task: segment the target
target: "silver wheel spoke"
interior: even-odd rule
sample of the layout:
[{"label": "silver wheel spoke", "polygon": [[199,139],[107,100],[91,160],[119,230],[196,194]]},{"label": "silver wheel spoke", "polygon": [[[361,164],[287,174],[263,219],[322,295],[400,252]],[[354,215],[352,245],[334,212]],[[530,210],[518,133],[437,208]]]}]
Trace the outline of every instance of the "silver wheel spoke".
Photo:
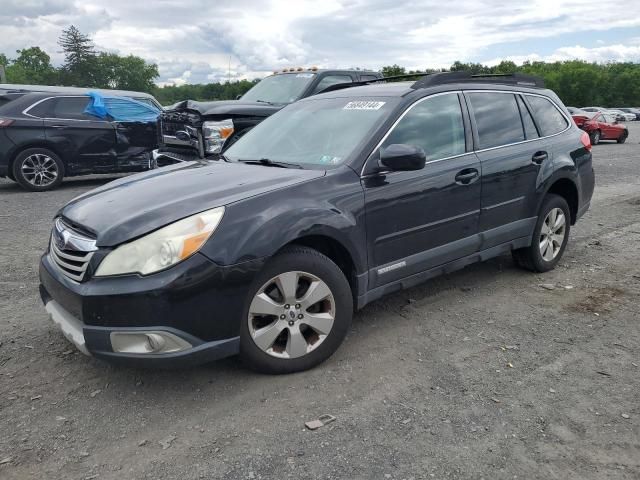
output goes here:
[{"label": "silver wheel spoke", "polygon": [[[326,283],[314,275],[301,271],[282,272],[268,281],[257,291],[249,307],[248,320],[249,333],[255,345],[265,353],[276,358],[289,359],[296,358],[306,355],[321,345],[331,332],[335,319],[336,306],[334,296]],[[304,295],[298,300],[296,293],[300,287],[308,285]],[[278,289],[283,299],[274,300],[275,294],[274,287]],[[284,331],[286,330],[286,341]]]},{"label": "silver wheel spoke", "polygon": [[270,298],[267,294],[263,292],[255,297],[254,298],[250,306],[249,313],[253,315],[269,315],[278,316],[282,314],[283,310],[283,306],[278,304]]},{"label": "silver wheel spoke", "polygon": [[275,280],[275,282],[281,294],[283,295],[285,303],[296,303],[296,292],[298,285],[298,272],[287,272],[278,276]]},{"label": "silver wheel spoke", "polygon": [[334,321],[334,317],[329,313],[325,313],[311,314],[307,313],[301,322],[307,325],[320,334],[324,335],[328,335],[332,328]]},{"label": "silver wheel spoke", "polygon": [[35,154],[24,159],[21,168],[23,175],[28,182],[35,186],[45,186],[55,181],[58,175],[58,167],[54,160],[49,156],[42,154]]},{"label": "silver wheel spoke", "polygon": [[257,346],[261,348],[264,351],[269,350],[273,345],[275,341],[280,334],[286,326],[286,323],[278,320],[272,324],[265,327],[259,329],[255,331],[253,335],[253,339]]},{"label": "silver wheel spoke", "polygon": [[559,230],[565,223],[565,217],[563,213],[560,213],[557,217],[557,218],[554,224],[553,229],[555,231]]},{"label": "silver wheel spoke", "polygon": [[549,241],[549,237],[547,236],[546,235],[540,243],[539,247],[541,252],[544,252]]},{"label": "silver wheel spoke", "polygon": [[545,249],[543,254],[543,258],[547,261],[549,261],[553,259],[553,246],[551,241],[548,241]]},{"label": "silver wheel spoke", "polygon": [[308,345],[306,340],[302,334],[300,330],[299,325],[295,325],[289,328],[289,334],[286,346],[286,351],[290,359],[302,356],[307,353]]},{"label": "silver wheel spoke", "polygon": [[310,284],[306,293],[303,298],[299,302],[304,310],[305,310],[331,295],[331,292],[328,286],[322,281],[315,281]]}]

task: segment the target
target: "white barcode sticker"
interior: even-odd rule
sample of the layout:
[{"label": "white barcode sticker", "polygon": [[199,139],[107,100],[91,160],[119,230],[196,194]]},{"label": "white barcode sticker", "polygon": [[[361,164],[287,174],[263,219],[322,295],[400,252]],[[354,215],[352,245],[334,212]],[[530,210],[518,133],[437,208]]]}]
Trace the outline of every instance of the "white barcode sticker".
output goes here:
[{"label": "white barcode sticker", "polygon": [[346,104],[342,109],[353,110],[377,110],[381,108],[386,102],[374,101],[353,101]]}]

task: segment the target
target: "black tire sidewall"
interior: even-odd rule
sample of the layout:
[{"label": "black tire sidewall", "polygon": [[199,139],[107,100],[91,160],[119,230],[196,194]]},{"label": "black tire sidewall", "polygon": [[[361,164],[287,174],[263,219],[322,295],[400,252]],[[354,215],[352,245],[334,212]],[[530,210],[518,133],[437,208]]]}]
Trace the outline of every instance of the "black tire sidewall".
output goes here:
[{"label": "black tire sidewall", "polygon": [[[553,194],[549,194],[545,199],[541,207],[533,234],[533,239],[531,247],[531,260],[536,271],[540,272],[544,272],[554,269],[562,257],[567,246],[570,234],[571,215],[569,207],[566,201],[563,197]],[[539,244],[539,240],[542,226],[547,215],[553,208],[560,208],[564,213],[566,220],[566,231],[562,246],[558,254],[553,260],[549,261],[544,260],[540,251]]]},{"label": "black tire sidewall", "polygon": [[[285,250],[271,259],[253,281],[242,312],[240,331],[240,355],[245,364],[254,370],[265,373],[278,374],[291,373],[309,369],[321,363],[334,353],[343,341],[350,327],[353,313],[353,298],[349,284],[343,273],[337,265],[327,257],[315,250],[305,247],[293,247]],[[282,359],[271,356],[261,350],[254,342],[250,335],[248,323],[248,315],[249,307],[257,291],[269,280],[279,274],[288,271],[302,271],[315,275],[327,284],[333,294],[336,305],[336,314],[333,327],[330,333],[316,349],[302,357],[291,359]]]},{"label": "black tire sidewall", "polygon": [[591,136],[591,142],[594,146],[595,145],[599,144],[600,138],[601,140],[601,135],[599,131],[600,130],[597,130],[593,132]]},{"label": "black tire sidewall", "polygon": [[628,131],[625,131],[621,137],[620,136],[617,143],[624,144],[628,136]]},{"label": "black tire sidewall", "polygon": [[[29,148],[19,153],[13,162],[12,169],[13,179],[25,189],[38,192],[50,190],[55,188],[61,184],[64,176],[64,165],[59,156],[50,150],[43,148]],[[35,154],[43,154],[53,159],[57,166],[58,170],[58,175],[55,181],[50,184],[43,187],[37,187],[26,180],[22,174],[21,168],[22,164],[26,158]]]}]

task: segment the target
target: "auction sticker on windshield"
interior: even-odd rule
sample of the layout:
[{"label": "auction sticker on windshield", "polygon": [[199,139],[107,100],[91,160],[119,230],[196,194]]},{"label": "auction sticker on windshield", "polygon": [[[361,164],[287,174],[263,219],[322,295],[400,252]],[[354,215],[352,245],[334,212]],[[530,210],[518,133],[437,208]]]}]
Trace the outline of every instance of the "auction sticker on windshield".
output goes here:
[{"label": "auction sticker on windshield", "polygon": [[353,110],[377,110],[381,108],[386,102],[376,101],[353,101],[346,104],[342,109]]}]

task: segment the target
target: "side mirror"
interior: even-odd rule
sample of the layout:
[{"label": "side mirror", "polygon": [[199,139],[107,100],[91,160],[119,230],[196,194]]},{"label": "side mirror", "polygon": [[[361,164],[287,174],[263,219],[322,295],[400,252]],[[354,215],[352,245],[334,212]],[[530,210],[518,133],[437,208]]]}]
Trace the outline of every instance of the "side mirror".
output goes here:
[{"label": "side mirror", "polygon": [[393,144],[381,150],[379,162],[382,167],[386,167],[392,171],[412,171],[424,168],[426,160],[426,155],[423,149],[417,146],[405,144]]}]

